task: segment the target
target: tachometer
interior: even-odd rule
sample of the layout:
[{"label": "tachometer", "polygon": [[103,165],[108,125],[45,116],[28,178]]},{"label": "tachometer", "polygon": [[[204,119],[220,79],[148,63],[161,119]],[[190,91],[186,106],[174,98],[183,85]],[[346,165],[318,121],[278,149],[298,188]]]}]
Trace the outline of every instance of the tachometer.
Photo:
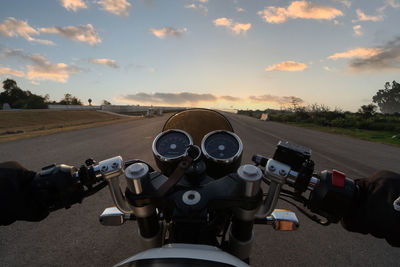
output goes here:
[{"label": "tachometer", "polygon": [[238,136],[232,132],[223,130],[218,130],[208,133],[203,139],[201,144],[201,148],[203,153],[207,160],[207,169],[208,173],[212,176],[220,177],[235,171],[240,165],[243,148],[242,142]]}]

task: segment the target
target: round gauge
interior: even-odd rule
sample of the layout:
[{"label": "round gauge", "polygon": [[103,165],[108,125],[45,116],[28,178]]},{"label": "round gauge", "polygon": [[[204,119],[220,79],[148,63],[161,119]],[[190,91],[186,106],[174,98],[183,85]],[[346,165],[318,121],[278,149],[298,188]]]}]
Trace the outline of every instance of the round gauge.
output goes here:
[{"label": "round gauge", "polygon": [[202,149],[203,153],[206,157],[218,162],[223,162],[227,163],[234,160],[241,155],[242,151],[242,143],[239,137],[235,134],[231,132],[227,131],[219,130],[221,131],[214,131],[208,134],[203,138],[202,145]]},{"label": "round gauge", "polygon": [[207,174],[212,177],[217,179],[224,176],[229,174],[235,172],[239,166],[240,166],[243,148],[242,142],[238,136],[232,132],[223,130],[219,130],[208,133],[203,139],[201,144],[201,148],[204,155],[206,159],[207,169]]},{"label": "round gauge", "polygon": [[172,129],[174,130],[169,130],[161,133],[156,137],[153,143],[153,152],[159,159],[163,161],[167,161],[175,159],[180,158],[186,155],[188,146],[193,144],[191,137],[184,131],[178,130]]}]

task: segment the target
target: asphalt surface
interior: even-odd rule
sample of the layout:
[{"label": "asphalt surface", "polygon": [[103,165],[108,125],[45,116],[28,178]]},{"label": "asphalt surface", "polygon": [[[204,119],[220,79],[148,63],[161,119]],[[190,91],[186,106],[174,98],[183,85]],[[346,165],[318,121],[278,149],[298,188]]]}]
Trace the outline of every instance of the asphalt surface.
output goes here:
[{"label": "asphalt surface", "polygon": [[[110,266],[138,252],[139,248],[136,225],[133,221],[117,227],[106,227],[99,224],[98,216],[105,208],[113,205],[109,191],[105,189],[68,210],[61,210],[54,212],[43,221],[37,223],[17,222],[9,226],[0,226],[0,266]],[[400,248],[392,248],[384,241],[371,236],[347,232],[339,225],[324,227],[313,222],[297,212],[301,226],[296,232],[278,232],[265,225],[255,226],[255,239],[251,259],[252,266],[286,266],[290,265],[311,266],[400,266]],[[168,116],[104,126],[15,141],[0,144],[0,161],[15,160],[32,170],[38,170],[42,167],[52,163],[63,163],[79,166],[89,157],[100,160],[120,154],[125,159],[140,158],[155,166],[151,151],[151,144]],[[272,155],[278,140],[287,140],[312,148],[317,169],[321,170],[334,168],[345,172],[352,178],[362,178],[377,170],[386,169],[400,172],[400,151],[398,147],[364,141],[342,136],[319,132],[272,122],[264,122],[245,116],[229,114],[228,116],[236,132],[242,139],[244,146],[243,163],[250,163],[252,154]],[[292,208],[285,203],[278,202],[278,208]]]}]

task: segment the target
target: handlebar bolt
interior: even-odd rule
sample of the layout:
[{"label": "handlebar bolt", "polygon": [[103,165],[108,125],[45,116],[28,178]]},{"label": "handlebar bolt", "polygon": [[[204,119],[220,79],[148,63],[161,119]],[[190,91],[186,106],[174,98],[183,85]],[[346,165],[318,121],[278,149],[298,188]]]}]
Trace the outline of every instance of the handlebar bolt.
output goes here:
[{"label": "handlebar bolt", "polygon": [[275,167],[272,165],[270,165],[269,168],[270,171],[275,171]]},{"label": "handlebar bolt", "polygon": [[104,164],[101,168],[102,173],[103,172],[107,171],[108,167],[105,165]]},{"label": "handlebar bolt", "polygon": [[118,167],[118,163],[114,162],[112,165],[112,168],[115,169]]},{"label": "handlebar bolt", "polygon": [[280,175],[282,176],[286,176],[287,174],[285,170],[281,169],[279,172]]}]

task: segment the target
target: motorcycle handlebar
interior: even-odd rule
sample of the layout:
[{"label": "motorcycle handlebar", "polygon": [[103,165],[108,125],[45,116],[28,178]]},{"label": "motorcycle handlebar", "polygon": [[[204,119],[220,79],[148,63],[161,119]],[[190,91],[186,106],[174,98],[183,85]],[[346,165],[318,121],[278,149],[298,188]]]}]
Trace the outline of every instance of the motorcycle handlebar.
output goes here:
[{"label": "motorcycle handlebar", "polygon": [[[64,165],[51,165],[44,168],[36,176],[33,183],[33,189],[42,195],[42,199],[47,203],[50,211],[65,207],[69,208],[72,204],[81,202],[83,198],[93,194],[105,187],[108,183],[113,200],[118,208],[125,213],[132,213],[132,210],[127,206],[120,188],[118,177],[124,172],[124,167],[130,165],[123,162],[121,157],[117,156],[97,163],[92,160],[85,161],[88,166],[81,166],[79,170],[72,166]],[[331,222],[337,222],[341,219],[358,195],[358,189],[353,180],[346,178],[344,174],[334,170],[333,172],[323,171],[320,175],[308,177],[307,184],[307,189],[311,192],[305,204],[308,209],[326,218]],[[300,194],[304,192],[297,190],[298,180],[301,175],[289,166],[273,159],[269,159],[259,156],[255,156],[252,160],[265,166],[265,176],[270,182],[269,191],[267,196],[264,200],[264,204],[256,215],[258,219],[265,218],[271,214],[275,207],[278,199],[280,195],[282,186],[286,184],[295,189],[295,193]]]}]

